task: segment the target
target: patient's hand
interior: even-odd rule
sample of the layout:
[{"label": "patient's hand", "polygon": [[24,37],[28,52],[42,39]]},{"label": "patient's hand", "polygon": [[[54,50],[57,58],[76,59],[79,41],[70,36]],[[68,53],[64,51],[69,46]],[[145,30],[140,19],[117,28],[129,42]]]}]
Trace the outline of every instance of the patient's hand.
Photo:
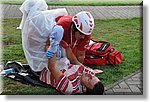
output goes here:
[{"label": "patient's hand", "polygon": [[98,69],[94,69],[93,73],[94,72],[95,74],[99,74],[104,72],[103,71]]}]

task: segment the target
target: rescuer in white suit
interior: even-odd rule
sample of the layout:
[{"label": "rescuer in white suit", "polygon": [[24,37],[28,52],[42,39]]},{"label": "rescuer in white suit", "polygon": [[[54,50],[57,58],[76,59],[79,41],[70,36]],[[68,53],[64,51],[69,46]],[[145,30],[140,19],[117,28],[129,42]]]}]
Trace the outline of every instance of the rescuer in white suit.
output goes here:
[{"label": "rescuer in white suit", "polygon": [[59,44],[63,36],[64,31],[62,27],[57,25],[56,26],[55,18],[58,18],[56,17],[61,16],[68,15],[68,14],[65,8],[60,9],[46,10],[49,8],[44,0],[27,0],[21,5],[20,9],[23,14],[22,19],[22,20],[18,29],[21,29],[22,33],[22,42],[24,53],[29,65],[33,71],[38,72],[42,71],[43,69],[44,68],[48,66],[48,59],[46,56],[46,52],[45,50],[46,42],[49,38],[50,40],[50,44],[49,51],[53,52],[53,53],[57,52],[57,55],[58,59],[61,55],[61,51],[59,49]]}]

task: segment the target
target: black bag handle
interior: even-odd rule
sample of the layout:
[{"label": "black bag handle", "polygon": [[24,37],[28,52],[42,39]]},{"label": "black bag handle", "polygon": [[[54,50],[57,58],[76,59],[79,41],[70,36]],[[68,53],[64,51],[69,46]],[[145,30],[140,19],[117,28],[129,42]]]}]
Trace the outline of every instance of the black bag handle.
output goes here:
[{"label": "black bag handle", "polygon": [[106,50],[110,45],[110,43],[108,42],[103,42],[100,48],[97,49],[97,52],[102,52]]},{"label": "black bag handle", "polygon": [[107,49],[110,45],[110,43],[105,41],[96,41],[92,39],[91,39],[94,43],[89,46],[89,50],[93,45],[94,47],[94,44],[98,43],[102,43],[101,47],[97,49],[97,52],[101,52]]}]

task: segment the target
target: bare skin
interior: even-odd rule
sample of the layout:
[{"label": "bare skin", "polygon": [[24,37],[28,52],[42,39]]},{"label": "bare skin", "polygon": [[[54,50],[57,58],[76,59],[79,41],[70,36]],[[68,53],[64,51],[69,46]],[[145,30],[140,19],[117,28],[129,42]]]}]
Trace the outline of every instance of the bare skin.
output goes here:
[{"label": "bare skin", "polygon": [[[76,56],[79,62],[82,63],[84,62],[85,54],[85,50],[83,51],[81,51],[77,49]],[[79,40],[85,37],[86,36],[78,31],[77,32],[76,30],[75,35],[76,40]]]}]

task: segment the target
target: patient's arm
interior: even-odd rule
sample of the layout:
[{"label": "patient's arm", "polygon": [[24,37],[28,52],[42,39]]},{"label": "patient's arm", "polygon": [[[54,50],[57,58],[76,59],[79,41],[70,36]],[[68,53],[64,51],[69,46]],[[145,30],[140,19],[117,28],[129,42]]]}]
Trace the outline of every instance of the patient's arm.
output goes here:
[{"label": "patient's arm", "polygon": [[54,53],[54,56],[52,58],[48,59],[48,68],[53,75],[56,81],[56,83],[61,75],[62,75],[61,71],[57,69],[55,65],[56,65],[56,53]]},{"label": "patient's arm", "polygon": [[72,64],[77,65],[81,65],[81,64],[77,59],[73,53],[70,47],[69,47],[66,49],[67,57],[70,61]]},{"label": "patient's arm", "polygon": [[66,49],[67,57],[70,61],[72,64],[77,65],[81,65],[81,64],[77,59],[73,53],[70,47],[66,42],[62,40],[60,43],[61,46],[65,49]]}]

